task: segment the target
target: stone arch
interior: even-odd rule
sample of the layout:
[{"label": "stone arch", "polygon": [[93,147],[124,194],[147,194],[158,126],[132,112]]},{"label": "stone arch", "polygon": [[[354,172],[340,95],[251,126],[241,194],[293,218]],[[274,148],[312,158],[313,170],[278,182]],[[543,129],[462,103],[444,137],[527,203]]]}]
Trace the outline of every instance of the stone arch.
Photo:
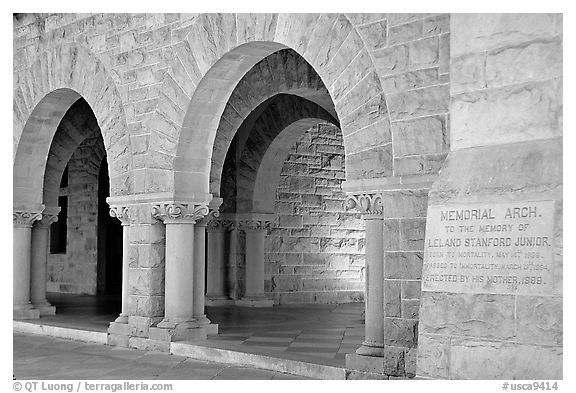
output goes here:
[{"label": "stone arch", "polygon": [[[209,178],[212,150],[220,118],[236,85],[253,66],[267,56],[282,49],[291,48],[301,56],[315,69],[330,93],[346,141],[352,137],[363,142],[356,143],[354,149],[346,149],[350,155],[375,148],[373,139],[364,136],[374,134],[374,127],[381,127],[383,133],[390,133],[386,102],[376,70],[361,37],[344,14],[201,14],[193,21],[184,42],[175,49],[177,60],[170,71],[161,93],[161,99],[154,121],[155,128],[172,132],[177,142],[167,153],[174,155],[174,170],[173,186],[175,199],[204,198],[209,199]],[[387,137],[384,144],[374,154],[386,155],[386,170],[370,174],[375,176],[392,171],[392,157],[391,138]],[[352,162],[347,168],[353,168],[353,176],[360,178],[365,173]],[[189,103],[184,97],[191,97]]]},{"label": "stone arch", "polygon": [[274,53],[256,64],[242,79],[233,91],[220,120],[213,147],[210,174],[210,191],[212,195],[219,196],[222,170],[228,149],[237,131],[255,109],[268,99],[278,94],[289,94],[301,97],[317,104],[329,113],[332,117],[337,118],[333,103],[326,88],[313,68],[301,57],[291,49],[285,49]]},{"label": "stone arch", "polygon": [[274,213],[275,195],[277,191],[281,170],[289,154],[292,147],[302,136],[306,131],[321,123],[325,123],[326,120],[318,118],[303,118],[290,124],[280,132],[268,147],[261,159],[259,167],[254,182],[252,196],[252,205],[254,210],[263,213]]},{"label": "stone arch", "polygon": [[111,195],[124,195],[132,193],[132,186],[129,174],[132,159],[125,115],[120,95],[111,77],[100,60],[88,50],[76,44],[65,44],[43,52],[29,68],[19,76],[19,82],[14,92],[13,110],[14,114],[14,204],[35,205],[42,204],[44,175],[50,147],[58,125],[69,108],[80,98],[84,98],[93,111],[101,131],[109,160]]},{"label": "stone arch", "polygon": [[[275,194],[281,168],[291,148],[306,130],[319,123],[326,122],[338,125],[336,120],[325,110],[316,104],[296,96],[282,94],[274,97],[263,104],[266,108],[251,127],[250,133],[241,151],[237,164],[238,178],[243,180],[238,186],[236,201],[237,212],[242,213],[254,212],[261,213],[274,213]],[[271,162],[274,158],[278,158],[278,162]],[[282,109],[290,108],[289,112]]]},{"label": "stone arch", "polygon": [[[100,137],[101,133],[93,113],[87,102],[83,99],[78,99],[70,108],[66,113],[58,126],[51,145],[46,165],[44,178],[43,191],[43,204],[46,206],[57,206],[60,187],[60,181],[66,166],[77,149],[83,144],[90,143],[89,146],[100,147],[105,150],[104,146],[99,146],[103,141]],[[100,154],[97,155],[101,159]]]}]

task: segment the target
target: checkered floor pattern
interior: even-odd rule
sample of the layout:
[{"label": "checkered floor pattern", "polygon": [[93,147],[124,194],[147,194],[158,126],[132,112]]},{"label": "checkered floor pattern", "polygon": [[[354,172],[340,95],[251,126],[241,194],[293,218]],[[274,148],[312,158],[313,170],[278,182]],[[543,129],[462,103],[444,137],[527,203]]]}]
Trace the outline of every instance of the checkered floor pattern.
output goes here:
[{"label": "checkered floor pattern", "polygon": [[316,359],[334,360],[326,363],[338,365],[343,364],[346,353],[354,353],[364,340],[364,329],[363,316],[364,304],[357,304],[302,306],[279,306],[263,309],[216,307],[210,309],[208,314],[213,323],[219,323],[220,330],[218,335],[208,336],[208,342],[248,352],[272,355],[285,354],[302,355],[312,361]]}]

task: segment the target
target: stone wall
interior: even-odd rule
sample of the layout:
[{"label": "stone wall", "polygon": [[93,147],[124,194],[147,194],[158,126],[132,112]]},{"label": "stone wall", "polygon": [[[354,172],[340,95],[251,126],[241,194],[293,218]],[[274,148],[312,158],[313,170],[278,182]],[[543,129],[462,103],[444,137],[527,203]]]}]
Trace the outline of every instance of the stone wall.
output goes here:
[{"label": "stone wall", "polygon": [[[562,148],[562,14],[456,14],[451,17],[451,151],[438,180],[434,184],[429,195],[427,245],[434,243],[434,233],[442,233],[439,220],[431,220],[432,214],[440,209],[462,209],[466,206],[476,206],[496,212],[510,206],[527,206],[539,212],[519,222],[534,228],[532,233],[547,237],[547,244],[536,248],[503,247],[476,247],[469,250],[485,252],[490,256],[471,260],[462,256],[448,262],[478,262],[484,271],[459,270],[460,275],[495,277],[504,275],[509,285],[485,285],[430,282],[423,286],[418,347],[418,375],[425,378],[448,379],[561,379],[563,375],[562,262],[563,243]],[[433,247],[427,246],[424,271],[426,276],[436,268],[431,265]],[[510,273],[500,272],[502,261],[521,268]],[[480,236],[475,221],[470,221],[472,236]],[[521,236],[519,228],[497,236]],[[497,252],[514,251],[517,259],[511,259]],[[526,283],[523,276],[534,277]]]},{"label": "stone wall", "polygon": [[[390,176],[401,177],[424,176],[437,173],[445,158],[449,147],[448,112],[449,98],[450,14],[388,14],[385,18],[358,26],[359,33],[372,50],[370,54],[378,71],[379,80],[386,95],[386,103],[373,100],[370,104],[373,111],[380,110],[388,112],[390,123],[383,122],[367,127],[362,127],[360,131],[344,135],[347,152],[347,166],[355,172],[348,174],[348,180],[358,177],[356,171],[365,178]],[[380,146],[375,150],[357,149],[361,145]],[[345,127],[352,117],[340,119]],[[386,157],[392,157],[393,166],[386,163]],[[382,33],[383,27],[387,33]]]},{"label": "stone wall", "polygon": [[297,303],[339,303],[363,300],[364,287],[364,224],[359,214],[345,211],[345,195],[340,188],[344,177],[344,152],[341,133],[337,127],[329,124],[320,124],[306,132],[292,148],[282,168],[276,196],[275,211],[277,218],[267,235],[265,252],[265,290],[273,297],[276,304]]},{"label": "stone wall", "polygon": [[105,155],[105,151],[101,135],[96,135],[85,139],[74,153],[68,164],[68,187],[62,191],[68,197],[67,228],[67,239],[66,254],[50,254],[48,259],[47,272],[47,291],[54,292],[85,294],[95,295],[97,291],[98,235],[98,177],[100,166]]}]

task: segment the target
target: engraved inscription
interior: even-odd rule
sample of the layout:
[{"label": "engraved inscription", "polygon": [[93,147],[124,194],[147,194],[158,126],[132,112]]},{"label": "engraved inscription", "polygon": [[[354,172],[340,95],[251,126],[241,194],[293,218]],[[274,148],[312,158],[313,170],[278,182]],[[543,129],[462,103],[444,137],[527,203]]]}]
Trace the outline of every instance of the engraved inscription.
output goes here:
[{"label": "engraved inscription", "polygon": [[553,232],[553,201],[548,201],[484,205],[440,206],[431,206],[428,211],[422,285],[424,291],[465,292],[470,293],[544,294],[551,293],[552,288]]}]

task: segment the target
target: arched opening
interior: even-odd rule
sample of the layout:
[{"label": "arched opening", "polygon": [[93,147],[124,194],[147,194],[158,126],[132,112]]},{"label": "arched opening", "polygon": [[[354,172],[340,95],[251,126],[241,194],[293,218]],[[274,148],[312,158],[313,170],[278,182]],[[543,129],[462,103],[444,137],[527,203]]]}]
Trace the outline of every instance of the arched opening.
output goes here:
[{"label": "arched opening", "polygon": [[[25,165],[18,166],[19,174],[26,167],[38,166],[36,173],[28,172],[28,200],[26,204],[36,200],[44,204],[43,218],[48,221],[34,223],[32,229],[32,246],[31,287],[32,303],[48,323],[51,318],[69,321],[72,325],[85,323],[87,317],[99,315],[97,323],[104,330],[120,311],[120,302],[122,262],[122,229],[119,221],[109,216],[109,209],[106,199],[110,194],[109,168],[104,139],[95,115],[87,101],[75,92],[68,89],[60,89],[50,94],[38,105],[26,126],[25,131],[38,133],[37,138],[50,138],[48,145],[37,146],[27,133],[16,157],[28,154],[23,143],[30,142],[32,149],[46,149],[45,162],[40,154]],[[42,246],[40,234],[44,227],[47,231],[46,248]],[[15,188],[15,195],[22,195],[22,190]],[[49,230],[45,223],[51,223]],[[55,312],[58,317],[51,317]]]},{"label": "arched opening", "polygon": [[[329,359],[343,362],[346,353],[351,353],[362,344],[363,332],[362,317],[364,288],[363,223],[359,214],[346,211],[341,184],[345,177],[345,159],[343,139],[330,95],[313,68],[293,50],[283,49],[265,58],[246,73],[227,102],[217,130],[211,163],[210,191],[222,199],[219,219],[234,222],[217,257],[211,255],[212,247],[208,244],[207,267],[208,317],[220,326],[220,336],[208,336],[212,340],[229,340],[241,331],[251,333],[237,345],[244,350],[254,345],[280,353],[297,352],[313,361],[323,362]],[[306,343],[317,343],[330,339],[321,355]],[[263,242],[262,255],[255,255],[254,249]],[[300,69],[306,69],[306,77],[299,80],[297,76]],[[290,75],[290,64],[296,64],[296,71]],[[220,276],[220,284],[214,285],[215,276]],[[224,258],[226,262],[218,261],[214,258]]]}]

